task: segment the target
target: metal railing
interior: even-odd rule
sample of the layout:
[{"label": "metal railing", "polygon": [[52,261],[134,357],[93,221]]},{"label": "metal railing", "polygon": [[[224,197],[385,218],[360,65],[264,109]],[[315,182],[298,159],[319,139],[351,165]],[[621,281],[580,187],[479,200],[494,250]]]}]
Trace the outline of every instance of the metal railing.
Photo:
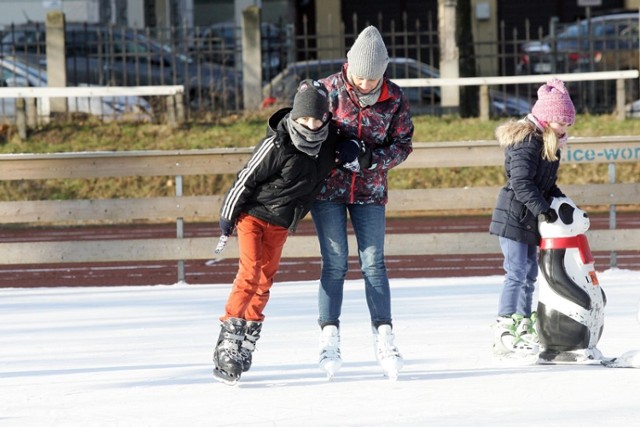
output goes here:
[{"label": "metal railing", "polygon": [[[243,86],[241,29],[227,26],[154,28],[139,29],[98,26],[94,24],[73,24],[68,27],[66,45],[68,85],[88,84],[132,86],[143,85],[184,85],[188,119],[200,113],[225,113],[243,110]],[[290,23],[274,23],[260,26],[262,84],[266,84],[279,72],[293,62],[327,57],[342,58],[364,24],[354,21],[351,33],[344,33],[344,24],[333,34],[319,37],[312,33],[304,21],[299,28]],[[408,57],[437,68],[440,52],[436,22],[431,19],[420,21],[408,20],[380,29],[391,57]],[[476,43],[470,51],[492,52],[465,58],[499,63],[499,73],[504,76],[522,73],[523,47],[527,42],[536,41],[541,35],[535,28],[519,34],[501,26],[501,39],[490,42]],[[28,59],[32,67],[43,70],[42,60],[46,51],[43,23],[7,27],[1,53]],[[578,112],[609,113],[619,108],[616,98],[619,89],[614,82],[602,80],[594,82],[577,82],[572,92]],[[505,93],[534,100],[536,87],[526,83],[506,83],[497,88]],[[615,46],[638,45],[637,33],[629,32],[622,35],[607,36],[606,43]],[[625,84],[625,104],[640,98],[638,79],[626,79]],[[614,71],[623,65],[618,59],[623,56],[607,52],[616,60],[598,63],[598,68],[591,67],[587,71]],[[19,36],[26,30],[39,36],[27,38]],[[575,71],[562,68],[553,68],[554,72]],[[410,75],[400,75],[396,78],[416,78]],[[438,98],[427,101],[435,104],[439,102]],[[485,74],[478,64],[477,73]],[[596,37],[590,44],[598,42]]]}]

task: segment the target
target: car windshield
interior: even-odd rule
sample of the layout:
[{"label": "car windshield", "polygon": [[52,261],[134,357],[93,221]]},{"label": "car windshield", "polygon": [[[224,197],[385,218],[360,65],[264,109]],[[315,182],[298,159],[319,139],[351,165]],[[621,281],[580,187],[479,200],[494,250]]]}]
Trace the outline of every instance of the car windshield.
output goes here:
[{"label": "car windshield", "polygon": [[[293,75],[300,80],[307,78],[319,79],[330,75],[340,71],[342,65],[345,61],[342,59],[320,62],[299,63],[294,66],[289,67],[282,73],[273,80],[272,84],[277,84],[283,80],[287,80]],[[439,71],[427,64],[421,64],[419,73],[418,71],[417,62],[404,60],[406,61],[393,59],[389,64],[387,68],[387,74],[391,79],[404,78],[435,78],[439,77]]]},{"label": "car windshield", "polygon": [[[595,37],[600,37],[611,36],[619,34],[630,25],[637,24],[637,19],[629,18],[617,18],[609,21],[604,20],[596,21],[597,22],[591,21],[591,34]],[[589,34],[589,21],[585,20],[578,23],[570,25],[563,31],[558,34],[558,38],[564,39],[579,38],[586,38]]]},{"label": "car windshield", "polygon": [[[136,46],[132,46],[133,49],[142,49],[137,52],[140,53],[145,53],[148,51],[152,51],[161,52],[170,55],[174,56],[180,61],[186,63],[190,63],[194,61],[191,58],[183,54],[178,53],[173,50],[170,46],[151,40],[140,34],[136,34]],[[152,49],[148,49],[147,46],[152,47]]]},{"label": "car windshield", "polygon": [[41,81],[46,83],[47,79],[46,76],[46,72],[42,69],[37,69],[29,66],[20,62],[15,61],[10,59],[6,59],[2,61],[3,75],[4,79],[13,78],[17,76],[24,77],[28,78],[29,81]]},{"label": "car windshield", "polygon": [[225,25],[221,26],[213,26],[209,28],[209,31],[205,30],[203,33],[203,37],[214,37],[219,38],[223,40],[225,44],[229,45],[233,45],[235,42],[235,27],[232,25]]},{"label": "car windshield", "polygon": [[111,31],[102,33],[100,37],[107,38],[112,38],[114,41],[113,46],[117,54],[118,53],[130,54],[134,56],[141,56],[145,57],[152,54],[168,57],[174,57],[179,61],[185,63],[191,63],[192,59],[185,55],[176,52],[169,46],[158,42],[143,35],[135,32],[131,33],[114,29]]},{"label": "car windshield", "polygon": [[339,62],[325,62],[305,63],[299,64],[293,67],[290,67],[281,75],[279,80],[288,80],[290,75],[295,75],[298,80],[302,80],[307,78],[318,79],[325,77],[338,71],[343,61]]},{"label": "car windshield", "polygon": [[[189,63],[193,62],[189,56],[176,52],[169,46],[149,38],[145,35],[130,29],[114,27],[100,27],[80,25],[70,25],[67,29],[66,46],[67,54],[76,56],[89,55],[95,55],[106,52],[105,47],[99,47],[109,45],[113,46],[114,52],[121,54],[132,54],[133,56],[153,54],[173,58],[183,63]],[[21,52],[24,51],[44,54],[46,50],[46,37],[43,25],[36,28],[18,28],[7,32],[2,39],[3,49],[8,50],[12,47]],[[113,43],[103,44],[107,41],[113,41]]]}]

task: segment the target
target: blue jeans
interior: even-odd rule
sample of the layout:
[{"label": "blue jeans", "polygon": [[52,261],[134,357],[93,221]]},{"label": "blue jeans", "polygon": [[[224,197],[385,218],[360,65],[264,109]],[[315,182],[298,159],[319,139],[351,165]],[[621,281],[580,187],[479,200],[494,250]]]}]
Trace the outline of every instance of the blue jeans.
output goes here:
[{"label": "blue jeans", "polygon": [[318,236],[322,259],[322,267],[319,292],[319,323],[321,327],[330,324],[338,326],[343,298],[344,281],[348,268],[347,211],[348,211],[357,241],[360,268],[364,278],[366,299],[370,314],[372,326],[376,327],[382,324],[391,324],[390,289],[384,258],[384,243],[386,222],[384,205],[363,204],[347,204],[316,200],[313,206],[311,212]]},{"label": "blue jeans", "polygon": [[499,302],[498,316],[509,316],[517,313],[527,317],[531,315],[533,295],[538,274],[537,246],[523,243],[500,237],[499,240],[504,259],[503,267],[505,271],[505,275],[503,287]]}]

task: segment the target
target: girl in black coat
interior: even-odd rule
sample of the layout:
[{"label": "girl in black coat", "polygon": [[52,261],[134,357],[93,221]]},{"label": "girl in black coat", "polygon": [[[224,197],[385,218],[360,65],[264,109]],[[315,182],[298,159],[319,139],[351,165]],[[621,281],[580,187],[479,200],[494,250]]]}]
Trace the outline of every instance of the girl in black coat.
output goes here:
[{"label": "girl in black coat", "polygon": [[493,350],[498,355],[511,354],[537,354],[539,348],[535,325],[535,313],[532,314],[532,303],[538,272],[537,252],[540,241],[538,221],[555,222],[558,214],[550,208],[551,198],[564,196],[556,184],[561,149],[567,138],[567,128],[575,122],[575,109],[564,83],[557,79],[552,79],[538,89],[538,98],[530,114],[525,119],[504,123],[496,129],[496,138],[505,151],[505,168],[507,183],[500,191],[490,226],[490,233],[498,236],[504,257],[505,280],[500,298]]}]

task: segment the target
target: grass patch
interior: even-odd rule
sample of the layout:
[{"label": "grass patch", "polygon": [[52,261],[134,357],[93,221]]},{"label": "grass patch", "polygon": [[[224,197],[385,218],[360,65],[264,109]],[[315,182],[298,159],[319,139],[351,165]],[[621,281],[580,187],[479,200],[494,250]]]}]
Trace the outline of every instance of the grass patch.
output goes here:
[{"label": "grass patch", "polygon": [[[259,114],[216,117],[205,123],[191,123],[176,129],[161,124],[103,123],[90,118],[55,122],[32,131],[28,141],[20,141],[15,130],[9,129],[0,145],[0,153],[46,153],[100,151],[179,150],[253,146],[264,136],[268,114],[263,112]],[[143,197],[160,197],[174,194],[172,177],[127,177],[83,180],[43,180],[24,182],[0,182],[0,200],[52,200]],[[390,186],[394,189],[435,188],[502,185],[504,180],[502,167],[484,167],[480,168],[444,168],[409,170],[393,170],[390,174]],[[505,119],[485,121],[475,118],[417,116],[413,118],[415,127],[414,142],[425,142],[473,140],[494,140],[494,130]],[[640,120],[630,119],[620,122],[611,115],[579,115],[571,132],[571,136],[612,136],[640,134]],[[566,164],[560,167],[559,183],[583,184],[608,182],[607,164],[589,165]],[[184,195],[220,194],[230,186],[234,175],[213,175],[209,176],[188,176],[184,178]],[[618,182],[634,182],[640,174],[640,165],[633,163],[616,165]]]}]

